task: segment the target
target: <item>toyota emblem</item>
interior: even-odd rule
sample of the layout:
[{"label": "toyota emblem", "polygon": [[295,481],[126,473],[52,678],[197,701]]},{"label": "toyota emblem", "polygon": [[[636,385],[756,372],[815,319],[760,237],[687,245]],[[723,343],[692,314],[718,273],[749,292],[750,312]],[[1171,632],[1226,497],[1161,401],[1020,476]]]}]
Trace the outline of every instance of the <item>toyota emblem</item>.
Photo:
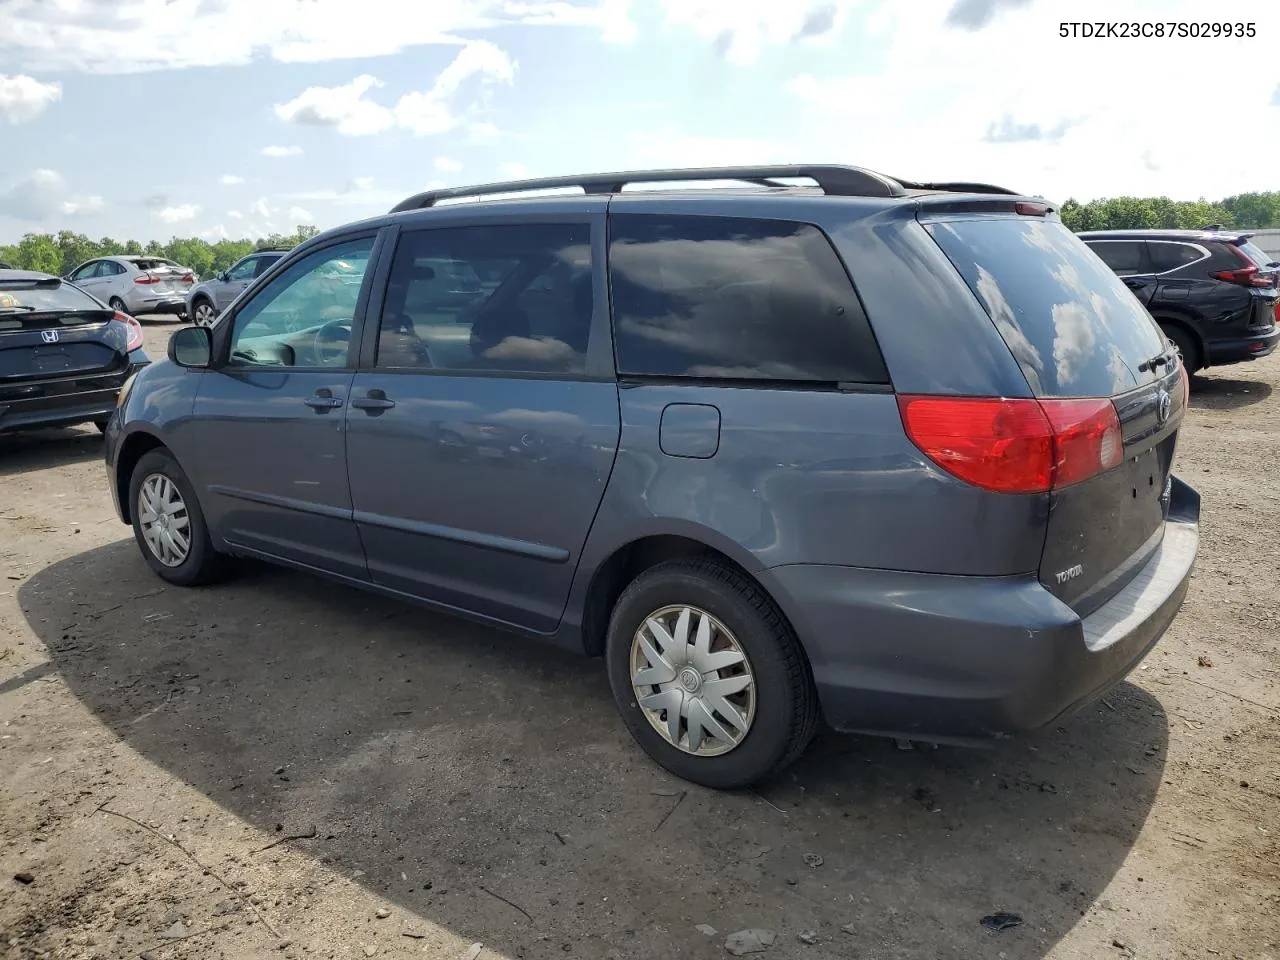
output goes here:
[{"label": "toyota emblem", "polygon": [[59,339],[59,332],[55,329],[48,329],[41,331],[42,342],[49,343],[57,343]]},{"label": "toyota emblem", "polygon": [[1168,420],[1171,413],[1172,403],[1171,395],[1165,390],[1161,389],[1158,396],[1157,405],[1157,419],[1158,423],[1163,424]]}]

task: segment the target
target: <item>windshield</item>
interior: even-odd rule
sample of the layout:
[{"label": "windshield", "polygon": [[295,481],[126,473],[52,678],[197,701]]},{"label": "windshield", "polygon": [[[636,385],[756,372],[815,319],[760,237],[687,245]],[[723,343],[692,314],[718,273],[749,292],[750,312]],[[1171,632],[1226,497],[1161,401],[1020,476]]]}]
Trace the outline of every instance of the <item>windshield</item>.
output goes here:
[{"label": "windshield", "polygon": [[23,283],[10,283],[0,282],[0,313],[11,312],[103,310],[107,309],[78,288],[66,283],[60,283],[55,286],[36,286],[29,282]]},{"label": "windshield", "polygon": [[933,222],[926,228],[953,263],[992,318],[1038,397],[1109,397],[1157,380],[1163,371],[1149,368],[1148,361],[1167,352],[1167,342],[1146,310],[1110,268],[1059,221],[996,217],[986,219]]}]

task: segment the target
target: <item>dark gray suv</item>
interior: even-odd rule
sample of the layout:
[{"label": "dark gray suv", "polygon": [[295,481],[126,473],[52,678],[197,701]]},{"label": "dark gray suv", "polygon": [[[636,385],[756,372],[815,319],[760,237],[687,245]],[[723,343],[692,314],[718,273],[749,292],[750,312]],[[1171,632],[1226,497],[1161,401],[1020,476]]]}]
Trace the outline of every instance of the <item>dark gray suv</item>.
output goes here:
[{"label": "dark gray suv", "polygon": [[[604,658],[621,717],[643,749],[676,775],[713,787],[739,787],[777,772],[803,752],[821,715],[837,729],[925,740],[971,741],[1044,727],[1119,682],[1167,629],[1182,602],[1197,549],[1199,495],[1171,473],[1188,383],[1174,350],[1124,284],[1038,200],[982,184],[914,183],[842,166],[632,172],[434,191],[407,199],[388,215],[326,232],[283,257],[212,325],[176,332],[167,359],[138,374],[107,431],[110,487],[148,565],[169,583],[209,582],[236,556],[275,561]],[[697,180],[738,181],[743,185],[696,190]],[[644,181],[665,189],[623,191]]]}]

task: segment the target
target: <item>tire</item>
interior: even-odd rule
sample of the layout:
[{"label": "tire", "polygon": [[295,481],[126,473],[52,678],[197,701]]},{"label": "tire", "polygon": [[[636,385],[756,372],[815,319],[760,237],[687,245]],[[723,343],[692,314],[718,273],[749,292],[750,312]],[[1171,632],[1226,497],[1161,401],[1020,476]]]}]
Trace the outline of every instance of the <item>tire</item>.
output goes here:
[{"label": "tire", "polygon": [[[737,789],[776,775],[804,752],[816,730],[820,710],[809,664],[789,623],[761,588],[739,572],[713,559],[682,559],[661,563],[639,575],[622,593],[611,614],[605,650],[609,680],[615,702],[631,735],[654,761],[680,778],[715,789]],[[684,607],[695,608],[690,625],[707,613],[715,625],[710,651],[737,649],[745,658],[744,664],[708,673],[692,662],[676,672],[667,686],[649,685],[642,697],[632,684],[633,655],[642,669],[653,668],[655,677],[670,674],[673,663],[656,666],[636,640],[637,631],[652,616],[662,613],[674,626],[667,635],[678,642],[678,615],[669,611]],[[722,707],[714,708],[712,719],[722,731],[739,736],[735,746],[718,737],[702,738],[699,754],[690,751],[694,732],[687,719],[677,719],[677,746],[670,740],[670,711],[643,708],[638,700],[654,696],[681,704],[681,714],[696,699],[682,682],[699,687],[717,680],[741,681],[743,671],[754,681],[748,691],[728,694],[740,698],[729,703],[746,722],[744,733],[729,722]]]},{"label": "tire", "polygon": [[128,314],[128,311],[124,302],[120,297],[113,297],[109,299],[108,304],[111,309],[123,313]]},{"label": "tire", "polygon": [[1202,352],[1195,338],[1181,327],[1170,324],[1161,325],[1161,329],[1177,349],[1189,374],[1193,374],[1203,367]]},{"label": "tire", "polygon": [[190,318],[193,323],[198,326],[210,326],[217,315],[216,311],[210,301],[202,297],[197,299],[193,304]]},{"label": "tire", "polygon": [[[214,550],[207,526],[193,487],[177,462],[167,450],[157,449],[146,453],[135,466],[129,485],[130,511],[135,538],[143,557],[158,576],[168,582],[179,586],[197,586],[219,580],[227,571],[230,559]],[[140,498],[144,484],[155,478],[160,478],[172,485],[181,501],[188,547],[184,556],[177,562],[165,562],[148,541]],[[175,513],[169,522],[179,533],[183,528],[178,526],[179,514]]]}]

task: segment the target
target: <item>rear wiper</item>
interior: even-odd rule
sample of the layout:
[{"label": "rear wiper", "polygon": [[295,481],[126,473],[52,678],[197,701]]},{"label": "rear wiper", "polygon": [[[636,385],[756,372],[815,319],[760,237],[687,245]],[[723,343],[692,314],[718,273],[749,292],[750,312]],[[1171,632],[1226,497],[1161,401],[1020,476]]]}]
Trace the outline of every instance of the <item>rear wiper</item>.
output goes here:
[{"label": "rear wiper", "polygon": [[1166,351],[1139,364],[1138,368],[1139,372],[1154,371],[1154,369],[1160,366],[1173,366],[1173,355]]},{"label": "rear wiper", "polygon": [[38,308],[28,305],[19,305],[0,308],[0,313],[21,312],[37,312]]}]

